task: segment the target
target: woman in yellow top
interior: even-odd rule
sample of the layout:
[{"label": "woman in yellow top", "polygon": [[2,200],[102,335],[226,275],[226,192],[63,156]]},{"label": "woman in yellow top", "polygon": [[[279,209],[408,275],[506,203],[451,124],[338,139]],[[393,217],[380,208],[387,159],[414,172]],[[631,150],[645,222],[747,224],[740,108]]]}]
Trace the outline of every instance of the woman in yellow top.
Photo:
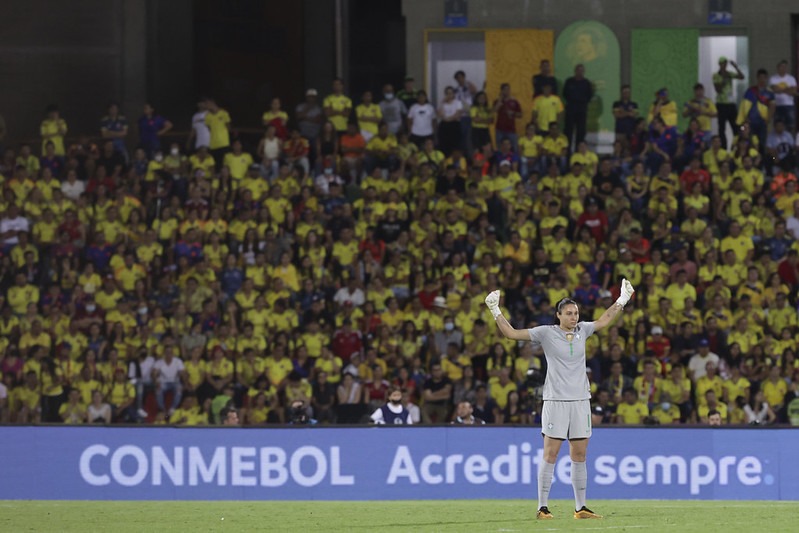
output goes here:
[{"label": "woman in yellow top", "polygon": [[582,169],[584,174],[588,176],[592,177],[597,173],[598,158],[597,154],[589,150],[587,142],[582,141],[578,144],[577,151],[570,157],[570,167],[577,161],[583,165]]},{"label": "woman in yellow top", "polygon": [[471,140],[473,149],[482,151],[486,146],[493,147],[490,131],[490,126],[494,124],[495,116],[493,108],[489,104],[487,94],[483,91],[479,91],[474,97],[472,105],[469,110],[472,121]]},{"label": "woman in yellow top", "polygon": [[258,392],[252,400],[252,405],[245,411],[245,425],[250,426],[256,426],[265,425],[269,419],[270,407],[267,403],[267,396],[262,392]]},{"label": "woman in yellow top", "polygon": [[55,105],[49,105],[46,110],[47,116],[42,122],[40,128],[40,133],[42,137],[42,154],[44,154],[47,142],[53,142],[55,151],[55,155],[61,156],[65,155],[64,137],[68,131],[67,124],[60,116],[59,108]]},{"label": "woman in yellow top", "polygon": [[273,269],[272,273],[273,277],[282,279],[286,285],[288,287],[294,292],[298,292],[300,288],[299,278],[296,267],[291,262],[291,256],[289,252],[284,252],[280,257],[280,264]]},{"label": "woman in yellow top", "polygon": [[203,347],[199,346],[195,346],[190,353],[190,359],[184,363],[184,368],[187,378],[184,388],[185,392],[196,392],[205,381],[207,367],[207,363],[202,359],[203,351]]}]

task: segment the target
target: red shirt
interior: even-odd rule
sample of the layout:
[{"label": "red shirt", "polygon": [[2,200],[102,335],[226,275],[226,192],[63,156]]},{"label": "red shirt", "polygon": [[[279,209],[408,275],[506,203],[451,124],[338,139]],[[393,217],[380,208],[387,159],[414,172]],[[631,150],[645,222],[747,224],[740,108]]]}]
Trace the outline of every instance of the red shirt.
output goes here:
[{"label": "red shirt", "polygon": [[340,357],[344,363],[348,363],[353,353],[360,352],[362,348],[361,334],[357,331],[353,330],[346,334],[343,330],[340,330],[335,333],[332,344],[332,350],[336,356]]},{"label": "red shirt", "polygon": [[495,124],[496,130],[509,133],[516,133],[516,113],[521,113],[521,107],[518,101],[511,97],[503,101],[498,110],[496,122]]},{"label": "red shirt", "polygon": [[433,307],[434,299],[438,295],[437,291],[429,292],[423,290],[418,293],[418,297],[421,303],[423,308],[430,311]]},{"label": "red shirt", "polygon": [[648,350],[652,350],[655,354],[658,359],[664,359],[666,349],[670,347],[670,342],[668,338],[662,335],[659,341],[653,338],[652,340],[648,341],[646,346]]},{"label": "red shirt", "polygon": [[779,263],[778,268],[778,273],[781,279],[788,284],[794,287],[799,283],[799,277],[797,277],[797,268],[791,265],[787,259],[785,259]]},{"label": "red shirt", "polygon": [[384,241],[379,239],[374,240],[370,241],[370,240],[365,239],[361,241],[359,247],[359,251],[369,250],[373,258],[378,261],[382,263],[385,250],[386,246]]},{"label": "red shirt", "polygon": [[388,390],[389,386],[389,382],[383,380],[379,382],[371,381],[367,382],[364,386],[368,394],[369,401],[385,401],[386,394]]},{"label": "red shirt", "polygon": [[578,229],[584,225],[589,228],[594,239],[599,243],[603,243],[609,223],[607,217],[603,211],[597,211],[593,214],[591,214],[586,210],[579,218],[577,222]]},{"label": "red shirt", "polygon": [[707,193],[709,191],[711,180],[709,173],[705,169],[700,169],[695,172],[689,168],[680,175],[680,181],[685,194],[690,194],[694,184],[699,183],[701,184],[703,193]]}]

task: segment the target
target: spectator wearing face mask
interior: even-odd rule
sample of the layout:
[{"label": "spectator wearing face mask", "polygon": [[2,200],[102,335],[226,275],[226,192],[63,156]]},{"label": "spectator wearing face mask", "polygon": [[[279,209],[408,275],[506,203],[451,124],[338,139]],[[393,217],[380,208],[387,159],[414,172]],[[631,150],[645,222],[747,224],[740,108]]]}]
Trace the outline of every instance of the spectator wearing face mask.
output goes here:
[{"label": "spectator wearing face mask", "polygon": [[389,134],[396,136],[402,130],[403,124],[403,118],[407,115],[408,111],[403,101],[397,98],[394,92],[393,85],[387,83],[383,88],[383,100],[380,101],[379,106],[382,113],[383,121],[388,127]]},{"label": "spectator wearing face mask", "polygon": [[413,423],[410,412],[405,407],[402,402],[403,396],[403,392],[401,388],[394,386],[389,391],[388,400],[384,405],[374,411],[370,417],[373,422],[378,425],[412,425]]}]

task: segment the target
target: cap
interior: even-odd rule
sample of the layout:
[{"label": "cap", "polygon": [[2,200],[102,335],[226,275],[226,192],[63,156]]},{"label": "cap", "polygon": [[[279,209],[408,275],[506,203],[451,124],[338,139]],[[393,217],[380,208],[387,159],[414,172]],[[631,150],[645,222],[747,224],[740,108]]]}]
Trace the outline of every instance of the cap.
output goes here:
[{"label": "cap", "polygon": [[704,338],[702,338],[701,340],[700,338],[698,345],[701,347],[705,347],[709,346],[709,342],[708,339]]},{"label": "cap", "polygon": [[595,414],[600,415],[604,415],[604,410],[602,406],[596,405],[595,405],[592,410],[592,413]]},{"label": "cap", "polygon": [[718,60],[719,65],[720,64],[725,63],[729,60],[724,56],[720,56]]},{"label": "cap", "polygon": [[317,94],[318,94],[316,89],[311,88],[306,91],[306,96],[317,96]]},{"label": "cap", "polygon": [[500,166],[511,166],[511,162],[508,160],[503,160],[500,162]]},{"label": "cap", "polygon": [[434,299],[433,305],[434,307],[445,308],[447,307],[446,303],[446,299],[442,296],[436,296]]},{"label": "cap", "polygon": [[658,326],[654,326],[651,330],[652,335],[663,334],[663,330],[662,327]]}]

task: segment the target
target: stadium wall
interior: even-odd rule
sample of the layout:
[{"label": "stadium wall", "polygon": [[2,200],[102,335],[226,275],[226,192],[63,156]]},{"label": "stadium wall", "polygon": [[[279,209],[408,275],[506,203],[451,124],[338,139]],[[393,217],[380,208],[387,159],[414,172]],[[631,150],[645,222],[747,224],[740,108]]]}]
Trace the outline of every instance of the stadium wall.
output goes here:
[{"label": "stadium wall", "polygon": [[[616,34],[621,48],[621,76],[623,82],[629,82],[631,75],[631,37],[633,29],[672,28],[698,28],[701,35],[745,35],[749,36],[750,68],[764,67],[773,70],[780,59],[792,60],[793,48],[791,41],[791,15],[799,12],[796,2],[792,0],[733,1],[731,25],[708,25],[708,1],[674,0],[670,2],[653,2],[649,0],[572,0],[565,2],[558,0],[468,0],[468,23],[464,30],[533,28],[554,30],[558,36],[568,25],[580,20],[596,20],[605,24]],[[444,0],[403,0],[403,13],[406,18],[407,71],[422,80],[424,71],[424,30],[444,28]]]},{"label": "stadium wall", "polygon": [[[0,499],[131,500],[392,500],[425,499],[534,498],[536,490],[536,472],[542,456],[541,438],[533,428],[416,427],[233,429],[55,427],[2,427],[0,443]],[[799,464],[794,457],[799,445],[799,431],[788,429],[719,429],[597,428],[589,450],[590,497],[620,499],[799,500]],[[556,467],[552,498],[571,498],[569,457],[562,456]]]}]

